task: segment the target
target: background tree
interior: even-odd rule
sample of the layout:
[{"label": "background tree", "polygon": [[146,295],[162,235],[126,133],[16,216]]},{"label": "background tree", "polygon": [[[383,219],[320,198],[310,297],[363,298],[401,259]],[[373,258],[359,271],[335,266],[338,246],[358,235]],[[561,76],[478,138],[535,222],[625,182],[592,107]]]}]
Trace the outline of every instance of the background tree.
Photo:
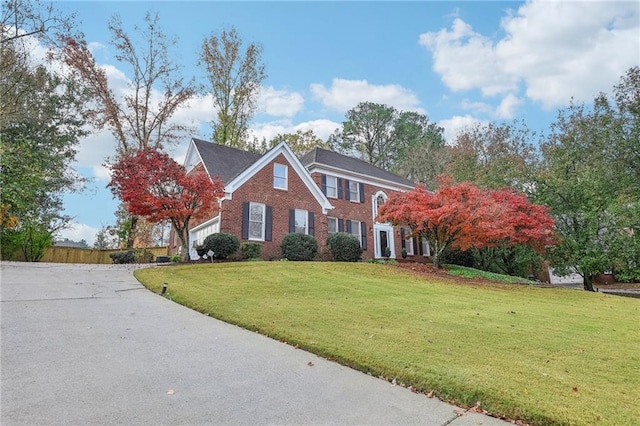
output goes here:
[{"label": "background tree", "polygon": [[262,83],[266,77],[265,66],[261,63],[262,47],[255,43],[251,43],[243,50],[243,41],[234,27],[223,31],[218,35],[213,33],[203,41],[200,57],[200,65],[204,67],[207,75],[208,85],[207,89],[213,96],[214,107],[217,113],[217,120],[212,122],[213,132],[212,139],[215,143],[240,148],[246,148],[248,125],[256,110],[258,97]]},{"label": "background tree", "polygon": [[328,144],[317,136],[315,134],[312,130],[301,131],[303,130],[297,130],[296,133],[289,133],[279,134],[274,137],[268,142],[265,141],[265,146],[261,148],[260,152],[264,153],[276,146],[281,142],[285,141],[295,154],[299,157],[317,147],[319,148],[328,149]]},{"label": "background tree", "polygon": [[545,247],[553,242],[553,221],[548,215],[545,207],[530,204],[524,195],[516,193],[508,189],[497,191],[485,191],[467,182],[451,185],[447,179],[443,179],[439,188],[434,192],[427,191],[422,185],[412,191],[392,195],[379,211],[379,220],[397,225],[409,225],[413,235],[427,239],[433,251],[433,265],[439,268],[453,249],[466,250],[472,247],[485,247],[508,246],[519,244],[530,246],[539,251],[544,251]]},{"label": "background tree", "polygon": [[360,158],[374,165],[412,180],[425,183],[430,187],[434,186],[435,176],[443,172],[448,157],[443,134],[444,129],[432,122],[423,114],[399,111],[391,106],[367,102],[363,102],[346,112],[346,118],[341,127],[334,132],[327,143],[332,150]]},{"label": "background tree", "polygon": [[521,192],[530,192],[534,173],[539,157],[535,142],[536,134],[528,129],[524,123],[513,122],[498,124],[477,124],[458,133],[455,138],[450,150],[451,160],[447,168],[447,174],[453,177],[454,181],[459,182],[467,181],[483,187],[496,189],[507,186],[515,188]]},{"label": "background tree", "polygon": [[548,138],[542,146],[543,164],[536,181],[536,196],[539,201],[549,205],[556,220],[556,227],[562,240],[551,253],[551,263],[562,274],[573,268],[584,277],[584,289],[593,291],[593,281],[595,276],[603,271],[624,269],[628,275],[640,277],[640,253],[637,249],[640,237],[640,228],[638,180],[636,164],[629,161],[638,145],[638,117],[637,108],[640,89],[637,78],[638,70],[634,67],[613,90],[617,104],[612,104],[606,95],[602,94],[596,97],[592,106],[573,104],[560,112]]},{"label": "background tree", "polygon": [[391,169],[396,160],[397,150],[394,150],[393,137],[395,123],[397,119],[397,110],[391,106],[367,102],[361,102],[355,107],[347,111],[346,118],[340,129],[336,130],[329,141],[333,150],[354,156],[358,154],[366,162],[387,170]]},{"label": "background tree", "polygon": [[394,126],[393,137],[397,152],[397,161],[391,171],[415,182],[422,183],[430,189],[435,189],[436,176],[443,174],[445,167],[449,160],[449,151],[443,134],[445,129],[430,121],[426,115],[413,112],[400,112]]},{"label": "background tree", "polygon": [[109,185],[114,195],[122,199],[130,214],[144,216],[151,223],[169,221],[181,241],[183,259],[187,261],[189,254],[189,236],[188,232],[190,220],[205,217],[217,207],[216,201],[223,195],[223,184],[219,179],[213,180],[204,173],[187,174],[184,168],[164,153],[151,149],[147,149],[120,159],[112,168],[112,178]]},{"label": "background tree", "polygon": [[[108,28],[111,33],[111,44],[116,50],[115,59],[133,75],[122,96],[109,84],[105,69],[97,64],[84,39],[65,37],[64,57],[66,62],[83,82],[91,93],[94,107],[89,110],[92,123],[96,129],[108,128],[116,141],[115,159],[149,148],[160,149],[174,143],[186,133],[190,128],[172,119],[179,108],[186,106],[194,94],[193,81],[186,82],[180,75],[180,66],[175,53],[176,40],[168,38],[159,26],[159,18],[157,14],[146,13],[143,28],[135,26],[134,31],[140,38],[135,38],[123,29],[121,19],[116,15],[109,20]],[[137,234],[138,217],[132,216],[127,248],[133,247]]]},{"label": "background tree", "polygon": [[[0,185],[2,196],[0,207],[2,226],[0,230],[0,241],[3,259],[18,256],[25,260],[36,261],[43,256],[45,246],[52,244],[54,233],[68,225],[70,218],[61,214],[63,192],[81,189],[84,180],[70,167],[74,160],[79,139],[85,135],[84,93],[74,80],[49,69],[43,58],[32,58],[29,37],[5,37],[4,28],[1,53],[3,72],[0,76],[0,92],[2,96],[2,109],[0,117]],[[29,18],[33,13],[38,18],[37,12],[28,5],[26,19],[24,10],[14,11],[13,18],[26,20],[16,24],[14,29],[37,22],[44,26],[43,21]],[[20,1],[3,5],[3,13],[13,10],[9,6],[21,5]],[[40,34],[47,29],[36,28],[31,31]],[[64,17],[59,17],[54,22],[66,22]],[[8,18],[3,14],[3,23]]]}]

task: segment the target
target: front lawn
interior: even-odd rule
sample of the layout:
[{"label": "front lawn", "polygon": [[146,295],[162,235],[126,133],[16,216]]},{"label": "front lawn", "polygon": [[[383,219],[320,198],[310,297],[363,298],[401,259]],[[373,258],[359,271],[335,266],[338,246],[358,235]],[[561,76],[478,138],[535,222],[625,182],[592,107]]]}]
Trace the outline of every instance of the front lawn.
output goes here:
[{"label": "front lawn", "polygon": [[160,292],[163,282],[168,283],[167,297],[203,313],[270,336],[360,370],[398,382],[460,405],[473,406],[479,401],[481,408],[495,415],[524,420],[536,425],[633,425],[640,419],[640,300],[587,292],[498,283],[451,280],[441,274],[429,276],[419,275],[392,265],[309,262],[244,262],[161,267],[135,271],[136,277],[153,292]]}]

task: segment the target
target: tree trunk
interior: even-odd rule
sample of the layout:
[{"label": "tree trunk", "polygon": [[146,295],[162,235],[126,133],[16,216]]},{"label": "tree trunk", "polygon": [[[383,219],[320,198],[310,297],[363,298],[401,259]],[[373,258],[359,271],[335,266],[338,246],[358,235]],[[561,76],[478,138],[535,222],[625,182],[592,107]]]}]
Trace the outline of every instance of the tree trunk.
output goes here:
[{"label": "tree trunk", "polygon": [[137,227],[138,220],[138,216],[132,215],[131,220],[129,232],[127,238],[126,248],[129,249],[133,249],[134,247],[135,235]]},{"label": "tree trunk", "polygon": [[584,290],[593,292],[595,291],[593,285],[593,283],[594,275],[585,275],[584,278]]}]

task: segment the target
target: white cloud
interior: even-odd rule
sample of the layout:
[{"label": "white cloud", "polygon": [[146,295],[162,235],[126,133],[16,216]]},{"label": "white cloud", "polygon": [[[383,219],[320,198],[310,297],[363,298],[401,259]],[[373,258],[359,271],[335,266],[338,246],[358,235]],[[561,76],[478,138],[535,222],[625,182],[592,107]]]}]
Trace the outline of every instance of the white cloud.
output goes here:
[{"label": "white cloud", "polygon": [[291,117],[293,116],[302,109],[304,102],[303,96],[297,92],[289,92],[285,90],[278,90],[270,86],[266,87],[262,87],[259,96],[258,102],[259,110],[269,115],[279,117]]},{"label": "white cloud", "polygon": [[[563,2],[531,1],[524,4],[516,11],[509,11],[500,22],[506,36],[496,41],[473,30],[470,25],[458,18],[454,19],[451,29],[421,34],[418,41],[432,52],[435,71],[440,74],[443,82],[454,91],[478,89],[486,96],[507,95],[519,92],[521,84],[526,87],[526,96],[548,108],[567,104],[572,97],[581,101],[589,101],[600,91],[608,91],[628,69],[640,62],[640,2]],[[496,112],[504,114],[514,107],[514,98],[503,99],[504,108]]]},{"label": "white cloud", "polygon": [[340,124],[327,119],[320,119],[294,124],[287,120],[269,122],[256,124],[249,131],[251,137],[255,136],[258,140],[262,140],[263,137],[268,141],[270,140],[279,134],[294,133],[300,130],[302,131],[311,130],[321,139],[326,140]]},{"label": "white cloud", "polygon": [[425,110],[419,106],[420,102],[416,94],[410,90],[396,84],[380,85],[371,84],[365,80],[350,80],[335,78],[332,81],[332,85],[328,88],[321,84],[314,83],[309,86],[314,99],[318,100],[328,107],[343,112],[355,107],[358,103],[366,101],[390,105],[405,111],[413,111],[425,113]]},{"label": "white cloud", "polygon": [[78,223],[71,223],[69,228],[59,231],[59,239],[68,239],[77,242],[84,239],[90,247],[94,245],[96,235],[99,230],[89,225]]},{"label": "white cloud", "polygon": [[448,144],[452,144],[455,138],[459,132],[472,127],[477,123],[484,124],[489,123],[485,120],[481,120],[476,118],[469,115],[462,116],[454,116],[449,119],[440,120],[438,124],[439,126],[444,128],[444,137]]},{"label": "white cloud", "polygon": [[522,100],[512,93],[510,93],[504,97],[494,113],[499,118],[506,119],[510,119],[514,117],[516,112],[516,109],[522,104]]}]

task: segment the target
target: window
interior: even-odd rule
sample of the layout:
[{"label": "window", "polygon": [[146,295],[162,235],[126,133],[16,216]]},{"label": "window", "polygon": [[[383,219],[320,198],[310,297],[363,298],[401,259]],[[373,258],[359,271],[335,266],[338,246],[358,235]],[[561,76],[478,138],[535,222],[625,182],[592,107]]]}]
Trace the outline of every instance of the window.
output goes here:
[{"label": "window", "polygon": [[361,246],[363,245],[362,242],[361,226],[361,222],[357,221],[350,221],[350,228],[348,232],[357,237],[360,242]]},{"label": "window", "polygon": [[288,166],[279,164],[274,164],[274,188],[278,189],[282,189],[287,190],[287,182]]},{"label": "window", "polygon": [[359,187],[359,182],[349,181],[349,199],[352,201],[359,202],[360,198]]},{"label": "window", "polygon": [[326,176],[326,195],[327,197],[336,198],[338,197],[338,186],[337,177],[331,176]]},{"label": "window", "polygon": [[377,217],[380,206],[386,202],[387,200],[386,194],[382,192],[378,192],[375,196],[373,202],[373,215],[374,219]]},{"label": "window", "polygon": [[430,255],[430,248],[428,240],[424,238],[422,238],[421,241],[421,248],[423,256],[429,257]]},{"label": "window", "polygon": [[302,210],[296,209],[295,212],[295,233],[308,234],[308,225],[307,221],[308,213],[306,210]]},{"label": "window", "polygon": [[327,219],[328,233],[331,234],[339,232],[338,229],[338,219],[334,217],[328,217]]},{"label": "window", "polygon": [[265,221],[265,204],[253,203],[249,203],[249,219],[248,240],[257,240],[264,241]]},{"label": "window", "polygon": [[413,238],[411,235],[411,231],[409,228],[405,228],[407,229],[404,229],[405,241],[404,248],[406,249],[407,255],[414,255],[414,247]]}]

